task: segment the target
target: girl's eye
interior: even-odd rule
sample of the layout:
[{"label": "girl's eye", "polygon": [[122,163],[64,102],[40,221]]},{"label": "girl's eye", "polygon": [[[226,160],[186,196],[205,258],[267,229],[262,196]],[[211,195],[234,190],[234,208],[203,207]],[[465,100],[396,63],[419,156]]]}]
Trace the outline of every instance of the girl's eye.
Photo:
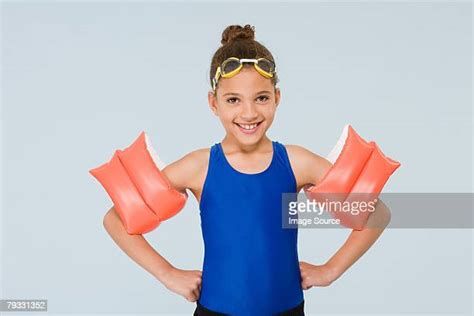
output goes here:
[{"label": "girl's eye", "polygon": [[[265,95],[261,95],[263,96],[259,96],[257,99],[261,101],[261,102],[265,102],[269,100],[269,97]],[[230,98],[226,100],[228,101],[227,102],[231,104],[235,104],[237,102],[233,102],[239,99],[237,98]]]},{"label": "girl's eye", "polygon": [[[262,95],[261,97],[260,95],[258,99],[260,99],[264,102],[268,100],[270,98],[268,96]],[[265,98],[263,100],[260,98]]]}]

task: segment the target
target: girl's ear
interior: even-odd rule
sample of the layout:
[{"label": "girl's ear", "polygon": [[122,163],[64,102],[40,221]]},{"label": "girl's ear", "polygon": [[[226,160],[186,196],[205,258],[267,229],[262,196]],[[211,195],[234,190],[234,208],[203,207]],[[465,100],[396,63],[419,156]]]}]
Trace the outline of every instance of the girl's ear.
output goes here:
[{"label": "girl's ear", "polygon": [[208,100],[209,106],[212,112],[217,116],[217,98],[214,92],[213,91],[209,91],[208,94]]},{"label": "girl's ear", "polygon": [[281,95],[280,88],[275,88],[275,103],[277,107],[280,102]]}]

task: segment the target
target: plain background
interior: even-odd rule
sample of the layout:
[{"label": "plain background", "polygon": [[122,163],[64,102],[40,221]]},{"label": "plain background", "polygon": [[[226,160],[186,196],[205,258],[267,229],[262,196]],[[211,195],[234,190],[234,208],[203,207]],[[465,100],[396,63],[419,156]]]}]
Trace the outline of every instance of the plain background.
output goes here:
[{"label": "plain background", "polygon": [[[222,32],[228,24],[250,24],[256,26],[256,38],[275,55],[283,97],[269,137],[287,144],[299,144],[323,156],[330,152],[345,124],[350,123],[365,139],[375,140],[386,154],[403,163],[384,188],[384,192],[472,192],[472,4],[468,2],[383,2],[229,3],[93,2],[2,2],[1,213],[1,298],[48,298],[49,313],[152,313],[156,315],[191,314],[195,305],[170,291],[132,261],[112,241],[102,226],[102,218],[112,202],[88,171],[110,159],[114,150],[129,145],[143,129],[147,132],[155,149],[166,163],[178,159],[189,151],[219,142],[224,135],[218,119],[208,110],[209,68],[212,55],[219,46]],[[305,290],[306,314],[339,313],[472,313],[472,229],[387,229],[374,246],[345,274],[330,287]],[[181,213],[144,237],[174,265],[183,269],[202,269],[203,249],[198,206],[193,196]],[[322,230],[308,229],[299,231],[299,259],[321,265],[340,247],[350,232],[346,229]]]}]

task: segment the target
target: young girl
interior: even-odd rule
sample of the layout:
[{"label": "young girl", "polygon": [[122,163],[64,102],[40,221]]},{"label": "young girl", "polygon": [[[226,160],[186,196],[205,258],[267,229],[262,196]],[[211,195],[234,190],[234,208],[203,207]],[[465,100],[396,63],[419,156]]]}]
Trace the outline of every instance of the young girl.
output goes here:
[{"label": "young girl", "polygon": [[162,282],[167,288],[197,305],[194,315],[304,315],[304,300],[303,291],[315,286],[328,286],[344,273],[377,239],[390,219],[390,212],[380,199],[369,219],[372,227],[383,227],[352,232],[345,243],[325,264],[317,265],[299,261],[297,251],[297,229],[282,229],[281,210],[282,193],[299,192],[305,184],[318,184],[332,165],[328,160],[297,145],[285,145],[269,139],[266,134],[272,123],[280,100],[280,89],[276,87],[278,80],[273,56],[266,48],[254,39],[254,27],[231,25],[224,30],[221,41],[222,45],[213,56],[210,71],[211,90],[208,94],[209,108],[220,120],[226,132],[221,142],[211,147],[194,151],[163,169],[164,173],[174,187],[183,192],[190,189],[199,203],[205,252],[203,270],[184,270],[176,268],[151,247],[142,235],[128,235],[113,207],[104,218],[105,228],[114,240],[132,259]]}]

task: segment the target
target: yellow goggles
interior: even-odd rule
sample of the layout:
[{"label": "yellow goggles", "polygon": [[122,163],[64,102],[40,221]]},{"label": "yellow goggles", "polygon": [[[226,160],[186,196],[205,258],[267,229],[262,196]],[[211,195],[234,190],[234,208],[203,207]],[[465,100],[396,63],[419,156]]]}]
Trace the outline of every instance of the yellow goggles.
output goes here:
[{"label": "yellow goggles", "polygon": [[266,78],[272,78],[275,73],[275,64],[271,61],[265,58],[251,59],[240,59],[236,57],[231,57],[227,59],[217,68],[215,76],[212,81],[212,88],[215,92],[217,85],[218,81],[221,77],[226,78],[230,78],[234,76],[239,73],[243,66],[243,63],[253,63],[256,71]]}]

